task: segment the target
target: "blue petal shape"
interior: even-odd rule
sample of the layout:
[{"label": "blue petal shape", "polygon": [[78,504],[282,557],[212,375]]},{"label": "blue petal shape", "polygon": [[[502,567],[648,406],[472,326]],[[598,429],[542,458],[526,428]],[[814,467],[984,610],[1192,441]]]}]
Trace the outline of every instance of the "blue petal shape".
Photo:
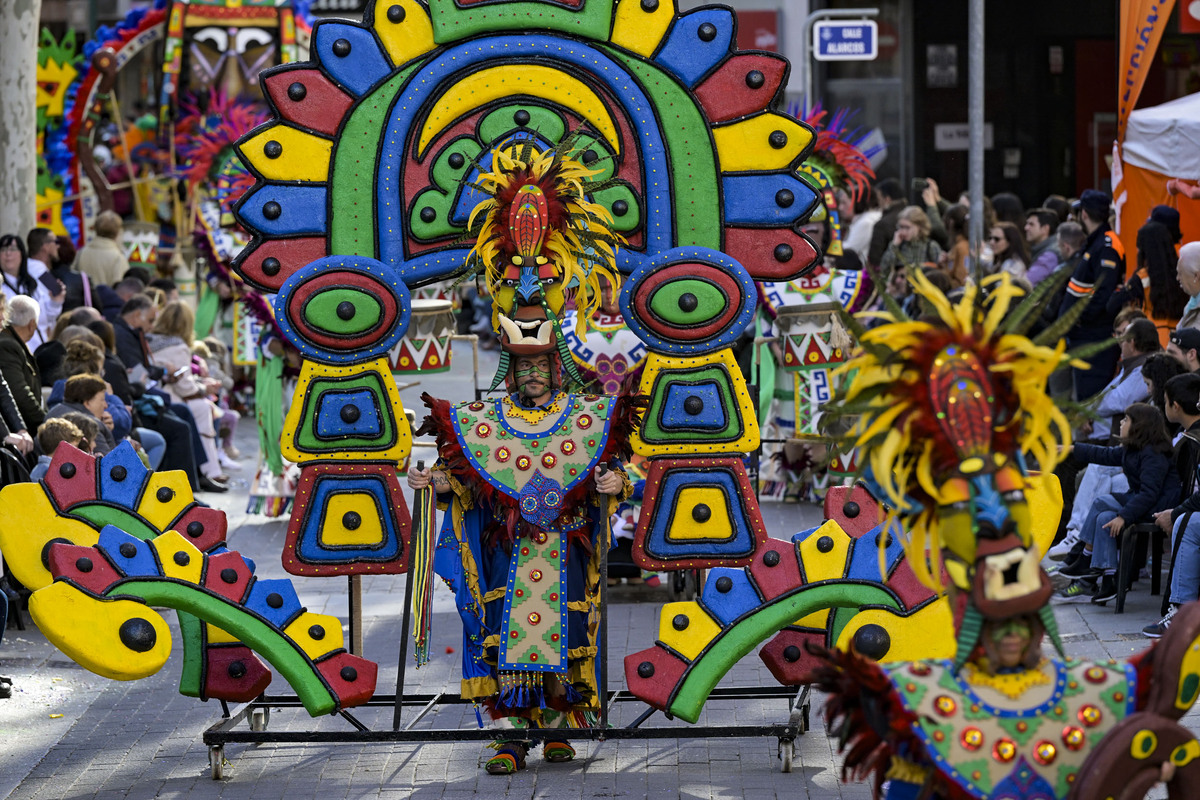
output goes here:
[{"label": "blue petal shape", "polygon": [[[675,22],[655,60],[675,74],[689,87],[695,86],[705,75],[722,62],[729,52],[735,26],[732,9],[715,7],[702,9],[680,16]],[[709,25],[716,32],[707,42],[704,37],[710,30]]]},{"label": "blue petal shape", "polygon": [[[243,225],[270,237],[306,234],[326,234],[326,210],[327,194],[324,186],[305,186],[266,184],[256,188],[245,196],[236,207],[236,215]],[[266,216],[275,212],[272,203],[279,205],[279,214],[272,219]]]},{"label": "blue petal shape", "polygon": [[845,577],[852,580],[885,583],[888,576],[879,576],[879,538],[886,530],[890,530],[890,540],[886,547],[885,563],[889,577],[903,555],[903,547],[900,540],[901,530],[898,522],[893,521],[889,529],[886,523],[882,523],[853,542],[853,547]]},{"label": "blue petal shape", "polygon": [[[717,619],[723,627],[728,627],[744,614],[760,607],[763,601],[744,569],[722,567],[710,570],[701,596],[701,603],[707,611]],[[729,583],[725,584],[721,578],[729,578]],[[720,590],[727,585],[726,591]]]},{"label": "blue petal shape", "polygon": [[371,31],[343,22],[318,22],[313,34],[313,50],[318,57],[321,69],[336,82],[358,97],[366,94],[376,83],[390,75],[392,68]]},{"label": "blue petal shape", "polygon": [[100,532],[98,546],[105,554],[109,560],[125,577],[162,577],[162,572],[155,551],[149,543],[127,533],[114,526],[106,525]]},{"label": "blue petal shape", "polygon": [[722,185],[725,224],[751,226],[790,227],[813,211],[819,201],[819,194],[808,183],[793,174],[785,173],[768,174],[735,174],[723,176]]},{"label": "blue petal shape", "polygon": [[284,628],[296,617],[304,611],[291,581],[287,579],[258,579],[252,583],[249,594],[243,602],[244,607],[264,618],[280,629]]},{"label": "blue petal shape", "polygon": [[137,455],[129,441],[122,441],[118,446],[100,460],[98,467],[100,486],[100,499],[128,509],[136,511],[144,483],[150,472]]},{"label": "blue petal shape", "polygon": [[[754,552],[755,542],[749,516],[737,477],[729,468],[697,469],[686,467],[680,467],[664,472],[657,500],[650,512],[650,519],[644,547],[650,557],[662,561],[691,559],[731,559],[742,558]],[[699,485],[722,491],[728,503],[729,519],[733,533],[729,539],[718,541],[699,539],[674,539],[669,537],[671,526],[677,517],[690,519],[690,508],[680,508],[680,495],[684,489]]]}]

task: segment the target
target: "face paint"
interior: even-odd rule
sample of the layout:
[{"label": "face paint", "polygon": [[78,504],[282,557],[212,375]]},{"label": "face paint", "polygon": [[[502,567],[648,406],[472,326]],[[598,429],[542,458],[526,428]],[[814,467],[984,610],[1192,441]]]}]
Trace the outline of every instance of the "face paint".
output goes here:
[{"label": "face paint", "polygon": [[545,393],[551,386],[551,373],[549,359],[545,358],[533,359],[523,359],[518,360],[514,368],[514,375],[518,388],[524,396],[532,398],[538,397]]}]

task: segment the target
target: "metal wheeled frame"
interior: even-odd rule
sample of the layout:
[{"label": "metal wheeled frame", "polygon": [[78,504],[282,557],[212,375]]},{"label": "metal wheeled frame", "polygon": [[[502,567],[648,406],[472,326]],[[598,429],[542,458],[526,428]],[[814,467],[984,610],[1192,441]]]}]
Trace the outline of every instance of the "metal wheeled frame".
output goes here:
[{"label": "metal wheeled frame", "polygon": [[[475,704],[455,693],[404,694],[411,620],[412,582],[406,580],[395,694],[376,694],[360,708],[393,708],[392,729],[374,730],[346,709],[336,713],[349,724],[342,731],[271,731],[269,725],[271,709],[303,709],[298,696],[265,694],[232,709],[222,700],[222,717],[203,733],[203,743],[208,747],[211,777],[218,781],[225,775],[225,745],[232,744],[295,743],[370,744],[374,743],[485,741],[496,739],[496,728],[415,728],[418,723],[441,708]],[[570,729],[570,738],[596,741],[627,740],[776,737],[782,772],[792,772],[795,739],[810,730],[811,695],[809,686],[730,687],[713,689],[709,700],[786,700],[787,722],[738,725],[643,726],[659,710],[648,706],[631,722],[618,728],[609,725],[610,710],[618,703],[644,702],[626,690],[609,690],[607,657],[608,587],[608,552],[601,556],[600,586],[601,602],[599,673],[602,702],[597,726]],[[350,631],[350,652],[361,652],[360,585],[353,575],[349,583],[351,620]],[[563,729],[522,729],[522,737],[536,741],[563,735]],[[478,336],[456,336],[452,339],[471,341],[478,374]],[[415,552],[417,530],[414,525],[408,551]],[[405,709],[414,709],[416,715],[404,720]],[[484,394],[476,383],[476,400]]]},{"label": "metal wheeled frame", "polygon": [[[225,748],[226,744],[301,743],[369,744],[373,743],[483,741],[494,740],[498,732],[491,728],[415,728],[418,723],[439,708],[474,704],[455,693],[403,694],[411,619],[412,583],[406,582],[395,695],[374,695],[362,708],[393,708],[393,724],[390,730],[374,730],[346,709],[336,713],[349,724],[343,731],[271,731],[269,725],[271,709],[303,708],[297,695],[264,695],[232,709],[222,701],[222,718],[204,731],[203,742],[208,748],[212,779],[221,780],[226,770]],[[610,709],[617,703],[644,702],[626,690],[609,690],[607,656],[608,564],[606,551],[601,557],[601,608],[599,670],[601,693],[604,698],[597,726],[570,729],[571,738],[598,741],[614,740],[776,737],[782,772],[791,772],[796,738],[810,730],[811,693],[808,685],[715,688],[709,696],[709,700],[786,700],[788,713],[787,722],[741,725],[643,726],[659,710],[649,706],[629,724],[621,727],[609,726]],[[521,736],[535,741],[563,735],[563,729],[522,729]],[[351,651],[361,647],[352,625]],[[405,709],[415,709],[415,715],[404,720]],[[414,552],[415,525],[409,552]],[[244,720],[248,729],[239,728]]]}]

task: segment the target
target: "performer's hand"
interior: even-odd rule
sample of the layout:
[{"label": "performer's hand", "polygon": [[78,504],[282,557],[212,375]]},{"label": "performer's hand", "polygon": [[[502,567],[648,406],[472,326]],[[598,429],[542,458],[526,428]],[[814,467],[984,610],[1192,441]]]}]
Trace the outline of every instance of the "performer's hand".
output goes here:
[{"label": "performer's hand", "polygon": [[623,487],[624,482],[620,474],[609,469],[600,467],[596,467],[593,472],[595,482],[597,491],[603,494],[612,495],[616,495],[620,493]]},{"label": "performer's hand", "polygon": [[428,487],[431,483],[432,469],[429,468],[422,470],[414,466],[408,471],[407,478],[408,485],[415,491],[419,491]]}]

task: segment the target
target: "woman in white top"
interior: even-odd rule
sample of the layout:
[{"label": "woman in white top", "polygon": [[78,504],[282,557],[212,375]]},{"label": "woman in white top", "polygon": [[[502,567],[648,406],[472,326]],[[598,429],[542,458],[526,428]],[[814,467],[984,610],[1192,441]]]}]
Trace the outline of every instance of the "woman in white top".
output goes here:
[{"label": "woman in white top", "polygon": [[18,295],[28,296],[38,302],[40,309],[38,329],[29,343],[30,351],[34,350],[49,339],[48,331],[52,330],[62,310],[63,293],[53,297],[45,284],[30,273],[29,261],[23,240],[18,236],[7,234],[0,237],[0,290],[8,300]]}]

